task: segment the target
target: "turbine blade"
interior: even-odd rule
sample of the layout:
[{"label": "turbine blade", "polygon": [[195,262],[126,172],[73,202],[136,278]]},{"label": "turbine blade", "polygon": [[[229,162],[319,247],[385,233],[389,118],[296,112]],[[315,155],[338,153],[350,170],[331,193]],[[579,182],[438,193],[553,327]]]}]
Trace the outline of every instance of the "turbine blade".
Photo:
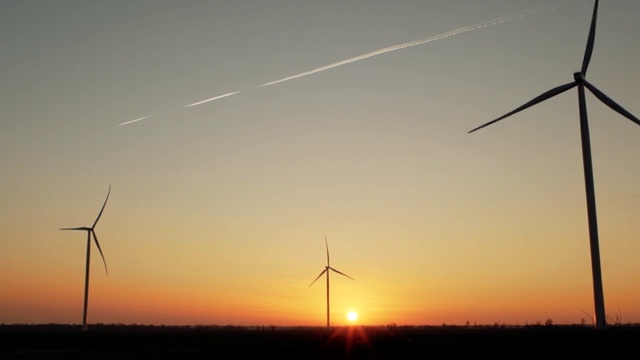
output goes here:
[{"label": "turbine blade", "polygon": [[315,283],[326,271],[327,273],[327,268],[325,268],[318,276],[309,286],[309,287]]},{"label": "turbine blade", "polygon": [[582,66],[581,73],[586,76],[587,71],[593,51],[595,38],[597,17],[598,7],[599,2],[600,1],[596,0],[593,13],[592,18],[589,34]]},{"label": "turbine blade", "polygon": [[541,102],[559,94],[568,90],[576,86],[577,82],[573,81],[573,82],[562,85],[552,89],[538,96],[530,101],[510,112],[496,119],[475,128],[467,133],[471,133],[490,125],[503,119],[526,109]]},{"label": "turbine blade", "polygon": [[97,238],[95,231],[92,228],[91,233],[93,234],[94,240],[100,253],[101,257],[102,257],[106,273],[107,277],[108,275],[108,271],[106,261]]},{"label": "turbine blade", "polygon": [[85,227],[84,227],[76,227],[72,228],[60,228],[60,230],[79,230],[88,231],[92,229]]},{"label": "turbine blade", "polygon": [[329,252],[328,247],[328,242],[325,234],[326,255],[327,253],[327,266],[331,265],[330,264]]},{"label": "turbine blade", "polygon": [[337,270],[333,268],[330,267],[328,268],[335,272],[349,278],[353,280],[355,280],[355,279],[348,275]]},{"label": "turbine blade", "polygon": [[598,89],[596,87],[585,80],[583,80],[585,86],[600,100],[612,109],[640,126],[640,119],[639,119],[621,106]]},{"label": "turbine blade", "polygon": [[111,186],[112,185],[109,185],[109,189],[104,203],[96,219],[91,228],[92,229],[95,227],[103,212],[110,194]]}]

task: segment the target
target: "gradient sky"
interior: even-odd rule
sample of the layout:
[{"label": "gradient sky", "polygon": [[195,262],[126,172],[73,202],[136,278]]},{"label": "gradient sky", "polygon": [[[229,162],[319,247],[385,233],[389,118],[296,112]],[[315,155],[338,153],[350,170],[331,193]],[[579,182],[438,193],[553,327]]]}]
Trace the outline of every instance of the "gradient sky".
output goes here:
[{"label": "gradient sky", "polygon": [[[347,310],[357,310],[362,324],[521,324],[541,322],[578,323],[594,310],[576,89],[471,135],[466,132],[507,112],[551,88],[571,81],[581,64],[594,2],[579,0],[451,0],[93,1],[0,0],[0,323],[82,323],[86,234],[58,228],[91,225],[111,185],[111,196],[96,230],[110,270],[107,278],[96,247],[92,249],[89,323],[323,325],[325,321],[325,282],[309,285],[325,265],[324,235],[328,239],[333,267],[357,279],[331,276],[332,323],[345,324]],[[588,95],[606,309],[609,321],[640,322],[640,128]],[[639,117],[640,3],[636,0],[602,0],[589,81]],[[519,13],[526,16],[368,58],[268,86],[261,85],[382,49]],[[190,107],[184,106],[237,91],[234,95]],[[156,114],[150,118],[120,126],[124,122]],[[545,12],[526,12],[543,6]]]}]

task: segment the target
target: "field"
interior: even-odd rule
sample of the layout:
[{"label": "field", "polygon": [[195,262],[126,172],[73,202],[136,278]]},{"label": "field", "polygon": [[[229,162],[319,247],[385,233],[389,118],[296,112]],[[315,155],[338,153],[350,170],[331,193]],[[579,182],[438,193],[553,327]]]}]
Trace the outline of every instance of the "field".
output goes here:
[{"label": "field", "polygon": [[92,325],[85,333],[76,325],[0,325],[0,359],[254,359],[258,358],[295,359],[476,359],[480,358],[517,359],[550,358],[559,359],[596,358],[622,358],[635,359],[639,357],[640,325],[611,326],[604,330],[596,330],[590,327],[573,325],[500,326],[359,326],[326,328],[322,327],[284,327],[262,326],[249,327],[227,326],[184,326]]}]

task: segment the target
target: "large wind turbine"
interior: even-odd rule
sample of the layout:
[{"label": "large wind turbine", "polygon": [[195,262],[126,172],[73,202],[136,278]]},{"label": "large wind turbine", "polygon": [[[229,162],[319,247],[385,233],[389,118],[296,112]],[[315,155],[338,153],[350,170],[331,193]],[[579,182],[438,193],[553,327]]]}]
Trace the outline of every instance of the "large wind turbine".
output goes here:
[{"label": "large wind turbine", "polygon": [[83,322],[82,329],[86,331],[87,329],[87,323],[88,315],[87,311],[88,307],[89,278],[90,268],[91,236],[92,235],[102,258],[107,276],[108,276],[108,272],[106,262],[94,229],[103,212],[110,194],[111,186],[110,186],[105,201],[99,213],[92,226],[89,227],[62,228],[59,230],[67,230],[86,231],[87,233],[86,267],[85,274],[84,304],[83,315]]},{"label": "large wind turbine", "polygon": [[601,101],[612,109],[640,126],[640,120],[635,116],[623,108],[585,79],[593,50],[595,37],[598,7],[599,1],[595,2],[589,34],[581,70],[573,74],[574,81],[554,88],[540,95],[532,100],[510,112],[498,118],[469,131],[470,133],[492,124],[575,87],[578,89],[578,95],[582,149],[589,231],[592,271],[596,325],[596,329],[606,328],[606,320],[599,248],[595,195],[590,141],[585,94],[585,87],[589,90]]},{"label": "large wind turbine", "polygon": [[325,235],[325,242],[327,258],[327,264],[325,268],[309,286],[313,285],[322,275],[326,273],[326,293],[327,315],[327,327],[330,327],[330,282],[329,278],[330,270],[353,280],[355,279],[341,272],[330,266],[330,260],[327,240]]}]

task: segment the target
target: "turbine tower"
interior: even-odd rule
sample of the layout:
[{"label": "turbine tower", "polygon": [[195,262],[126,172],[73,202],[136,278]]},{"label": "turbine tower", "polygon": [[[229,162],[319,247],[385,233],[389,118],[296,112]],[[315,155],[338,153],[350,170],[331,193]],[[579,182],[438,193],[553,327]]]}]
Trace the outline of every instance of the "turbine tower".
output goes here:
[{"label": "turbine tower", "polygon": [[326,314],[327,320],[327,327],[330,327],[330,282],[329,278],[330,270],[353,280],[355,279],[345,274],[330,266],[330,260],[327,240],[325,235],[325,241],[327,260],[327,264],[325,268],[309,286],[313,285],[322,275],[326,273],[326,296],[327,316]]},{"label": "turbine tower", "polygon": [[91,237],[92,235],[102,258],[107,276],[108,276],[108,272],[106,262],[94,229],[103,212],[110,194],[111,186],[110,184],[105,201],[99,213],[92,226],[90,227],[60,228],[60,230],[87,231],[87,235],[86,266],[85,273],[84,304],[83,315],[83,323],[82,327],[83,331],[87,331],[88,309],[89,276],[90,270]]},{"label": "turbine tower", "polygon": [[498,118],[473,129],[470,133],[492,124],[575,87],[578,89],[578,98],[583,162],[590,244],[595,310],[596,329],[602,329],[606,327],[606,320],[602,279],[597,222],[596,204],[590,141],[585,93],[585,87],[602,102],[612,109],[640,126],[640,120],[618,104],[585,79],[593,50],[595,37],[599,1],[595,0],[594,8],[585,53],[580,71],[573,74],[574,81],[554,88],[542,94],[512,111]]}]

